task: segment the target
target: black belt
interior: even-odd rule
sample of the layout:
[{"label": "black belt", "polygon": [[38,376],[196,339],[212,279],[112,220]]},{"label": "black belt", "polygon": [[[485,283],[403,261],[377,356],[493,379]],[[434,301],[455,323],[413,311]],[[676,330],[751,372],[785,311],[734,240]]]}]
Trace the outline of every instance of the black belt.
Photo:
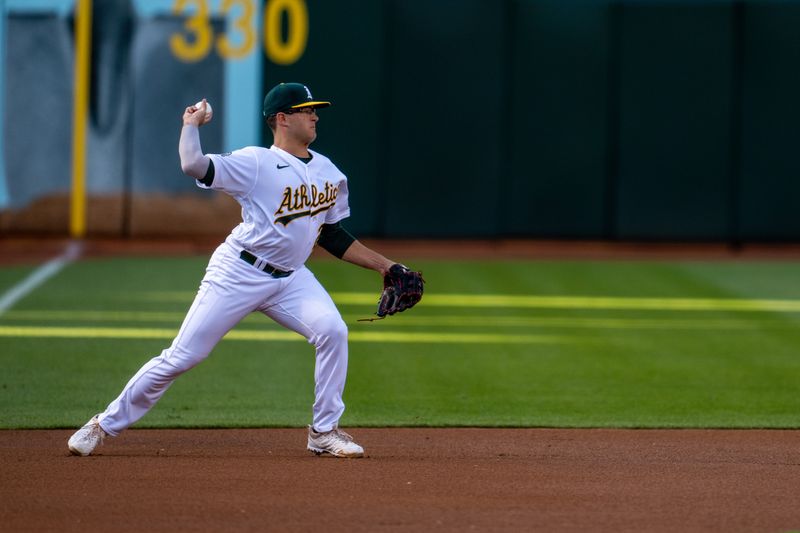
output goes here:
[{"label": "black belt", "polygon": [[293,271],[284,271],[276,268],[264,262],[246,250],[242,250],[239,257],[246,262],[265,272],[275,278],[281,278],[286,277],[293,273]]}]

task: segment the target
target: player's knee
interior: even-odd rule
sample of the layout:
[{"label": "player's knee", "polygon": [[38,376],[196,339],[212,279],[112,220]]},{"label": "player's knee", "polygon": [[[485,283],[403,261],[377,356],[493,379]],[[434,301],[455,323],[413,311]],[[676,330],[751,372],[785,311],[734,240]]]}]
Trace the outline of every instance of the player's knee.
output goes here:
[{"label": "player's knee", "polygon": [[316,329],[317,337],[317,343],[330,342],[336,343],[343,342],[347,342],[348,330],[347,325],[338,314],[336,315],[326,315],[319,318]]},{"label": "player's knee", "polygon": [[199,354],[186,351],[179,348],[170,348],[164,352],[164,359],[173,370],[171,371],[177,376],[195,367],[207,357],[208,353]]}]

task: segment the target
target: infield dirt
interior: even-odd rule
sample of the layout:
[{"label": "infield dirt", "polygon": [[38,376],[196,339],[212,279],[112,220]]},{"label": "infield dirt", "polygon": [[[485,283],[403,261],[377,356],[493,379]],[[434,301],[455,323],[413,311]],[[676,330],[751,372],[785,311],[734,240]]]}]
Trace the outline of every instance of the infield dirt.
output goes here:
[{"label": "infield dirt", "polygon": [[0,431],[3,466],[0,475],[0,523],[3,531],[390,531],[789,531],[800,527],[800,431],[767,430],[377,429],[352,429],[369,457],[347,460],[314,456],[305,450],[305,429],[195,430],[131,430],[103,445],[95,456],[81,458],[68,455],[66,442],[72,431],[57,430]]}]

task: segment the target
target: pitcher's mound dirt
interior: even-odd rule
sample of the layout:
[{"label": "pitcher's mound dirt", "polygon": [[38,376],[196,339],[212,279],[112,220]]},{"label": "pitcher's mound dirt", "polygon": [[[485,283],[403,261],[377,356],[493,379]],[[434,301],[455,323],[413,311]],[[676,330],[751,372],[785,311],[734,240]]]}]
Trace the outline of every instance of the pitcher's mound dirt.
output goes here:
[{"label": "pitcher's mound dirt", "polygon": [[305,451],[305,429],[275,429],[267,430],[130,430],[102,446],[95,457],[69,457],[65,444],[72,431],[1,431],[0,522],[3,531],[370,531],[735,531],[776,532],[800,529],[800,431],[465,429],[354,429],[352,433],[367,451],[368,458],[347,460],[319,457]]}]

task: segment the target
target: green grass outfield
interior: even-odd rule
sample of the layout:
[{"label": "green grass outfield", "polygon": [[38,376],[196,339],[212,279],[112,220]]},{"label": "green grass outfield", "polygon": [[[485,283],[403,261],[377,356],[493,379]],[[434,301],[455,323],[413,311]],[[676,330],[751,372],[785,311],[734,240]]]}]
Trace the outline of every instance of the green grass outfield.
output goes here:
[{"label": "green grass outfield", "polygon": [[[356,322],[373,312],[381,284],[377,274],[334,260],[311,262],[311,268],[331,292],[351,330],[350,367],[343,426],[468,426],[800,428],[800,264],[791,262],[451,261],[413,261],[427,277],[426,296],[417,308],[379,322]],[[0,317],[0,428],[75,427],[105,407],[141,365],[171,342],[204,272],[206,257],[84,260],[70,265]],[[207,361],[180,378],[138,427],[240,427],[303,426],[309,422],[313,387],[313,348],[296,334],[285,331],[261,315],[251,315],[221,342]],[[20,282],[34,267],[0,268],[0,295]]]}]

